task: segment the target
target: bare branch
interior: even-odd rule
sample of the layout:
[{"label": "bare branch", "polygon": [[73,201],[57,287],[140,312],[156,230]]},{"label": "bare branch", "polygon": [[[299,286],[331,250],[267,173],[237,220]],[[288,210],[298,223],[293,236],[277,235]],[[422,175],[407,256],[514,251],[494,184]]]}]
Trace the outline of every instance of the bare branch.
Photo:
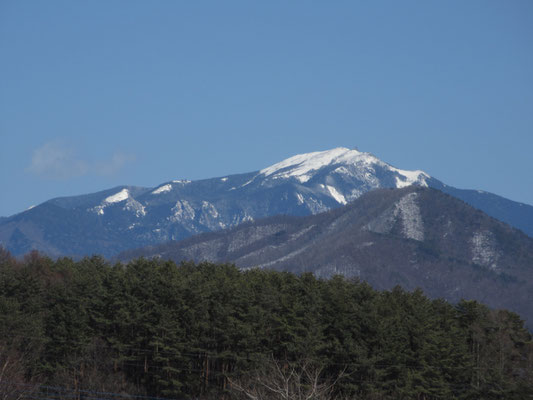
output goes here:
[{"label": "bare branch", "polygon": [[248,399],[253,400],[270,400],[274,399],[287,400],[332,400],[334,389],[339,380],[344,376],[344,371],[331,382],[327,380],[323,377],[323,367],[315,364],[309,360],[304,360],[297,363],[281,362],[275,359],[271,359],[248,377],[236,379],[228,378],[232,389],[241,393]]}]

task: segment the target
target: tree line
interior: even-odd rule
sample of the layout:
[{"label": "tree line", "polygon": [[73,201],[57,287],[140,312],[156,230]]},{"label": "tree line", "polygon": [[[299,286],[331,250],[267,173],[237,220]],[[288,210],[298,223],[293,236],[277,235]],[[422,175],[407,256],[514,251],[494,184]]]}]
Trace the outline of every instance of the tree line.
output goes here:
[{"label": "tree line", "polygon": [[68,258],[53,260],[34,252],[19,261],[0,248],[0,398],[19,398],[45,388],[54,393],[53,398],[91,398],[85,393],[108,393],[179,398],[253,398],[262,399],[302,398],[302,392],[314,399],[339,398],[379,400],[390,399],[533,399],[533,339],[517,314],[504,310],[492,310],[477,302],[464,300],[454,305],[442,300],[430,300],[419,290],[407,292],[398,287],[388,291],[375,291],[366,283],[337,276],[327,280],[318,279],[311,274],[298,275],[268,270],[239,270],[236,266],[186,262],[177,265],[171,261],[139,259],[126,263],[111,264],[99,256],[75,261]]}]

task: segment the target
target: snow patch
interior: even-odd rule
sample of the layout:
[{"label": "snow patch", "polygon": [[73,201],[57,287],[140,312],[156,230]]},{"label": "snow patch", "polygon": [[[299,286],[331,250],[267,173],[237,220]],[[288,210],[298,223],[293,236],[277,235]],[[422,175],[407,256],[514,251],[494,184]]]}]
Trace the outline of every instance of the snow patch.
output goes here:
[{"label": "snow patch", "polygon": [[309,198],[305,199],[305,203],[307,207],[311,212],[313,214],[317,214],[329,210],[329,208],[325,205],[319,200],[318,200],[313,197],[307,197]]},{"label": "snow patch", "polygon": [[401,175],[396,177],[396,187],[401,188],[413,185],[413,184],[417,184],[424,187],[428,187],[426,180],[430,176],[424,172],[420,170],[416,170],[412,171],[398,169],[393,167],[389,169]]},{"label": "snow patch", "polygon": [[154,195],[162,193],[171,191],[172,189],[172,188],[171,184],[166,184],[162,186],[161,186],[152,192],[150,193]]},{"label": "snow patch", "polygon": [[88,211],[92,211],[99,215],[104,215],[104,208],[111,204],[121,202],[129,198],[130,195],[128,190],[125,188],[113,195],[109,196],[103,200],[101,204],[88,210]]},{"label": "snow patch", "polygon": [[129,198],[124,207],[123,210],[129,211],[135,213],[137,217],[145,216],[146,214],[145,208],[141,203],[136,200],[132,198]]},{"label": "snow patch", "polygon": [[418,193],[410,193],[400,199],[397,203],[371,222],[367,224],[365,228],[373,232],[385,234],[390,234],[399,218],[402,225],[402,235],[406,238],[420,241],[424,241],[424,228],[420,210],[416,200]]},{"label": "snow patch", "polygon": [[303,197],[300,193],[296,193],[297,201],[298,199],[298,204],[304,204],[304,199]]},{"label": "snow patch", "polygon": [[351,175],[350,171],[346,168],[341,166],[341,167],[336,168],[333,172],[335,173],[347,175]]},{"label": "snow patch", "polygon": [[402,231],[406,238],[422,241],[424,240],[424,234],[423,223],[419,206],[416,201],[419,193],[411,193],[401,198],[396,207],[402,219],[403,229]]},{"label": "snow patch", "polygon": [[207,213],[214,218],[218,218],[219,215],[218,212],[214,206],[210,203],[206,201],[202,201],[202,210]]},{"label": "snow patch", "polygon": [[488,267],[494,270],[497,269],[497,262],[499,258],[499,255],[495,248],[495,242],[493,235],[490,231],[483,232],[479,231],[475,232],[471,240],[472,262],[484,266]]},{"label": "snow patch", "polygon": [[245,210],[241,215],[241,213],[234,215],[230,223],[228,224],[231,226],[235,226],[240,224],[244,222],[253,221],[254,221],[254,218],[249,215]]},{"label": "snow patch", "polygon": [[202,209],[199,222],[204,225],[212,229],[217,229],[224,228],[227,226],[223,222],[218,220],[220,215],[214,205],[206,201],[202,201],[202,205],[201,209]]},{"label": "snow patch", "polygon": [[174,222],[192,220],[195,218],[195,211],[191,205],[185,200],[178,200],[175,205],[171,210],[173,214],[167,218],[169,221]]},{"label": "snow patch", "polygon": [[128,189],[124,188],[119,192],[104,199],[101,204],[88,210],[88,211],[92,211],[99,215],[104,215],[104,210],[106,207],[116,203],[119,203],[127,200],[126,204],[124,205],[123,210],[129,211],[135,213],[137,217],[145,216],[146,214],[145,207],[139,202],[130,196]]},{"label": "snow patch", "polygon": [[343,195],[337,191],[335,187],[328,185],[326,187],[333,198],[339,203],[344,205],[348,203],[347,202]]},{"label": "snow patch", "polygon": [[288,260],[302,253],[307,250],[310,246],[311,245],[307,245],[281,257],[272,261],[262,264],[258,265],[257,268],[263,269],[271,266]]},{"label": "snow patch", "polygon": [[346,201],[352,201],[358,198],[364,193],[362,190],[358,189],[352,189],[350,193],[348,195],[348,200]]},{"label": "snow patch", "polygon": [[188,184],[192,182],[189,180],[173,180],[172,183],[183,184]]},{"label": "snow patch", "polygon": [[[246,186],[253,182],[255,178],[255,177],[253,178],[242,185],[240,186],[241,188]],[[232,188],[231,190],[235,189],[236,188]]]},{"label": "snow patch", "polygon": [[222,182],[225,182],[229,179],[226,177],[222,178],[221,179]]},{"label": "snow patch", "polygon": [[120,202],[126,200],[130,195],[128,190],[126,189],[122,189],[121,191],[111,196],[107,197],[104,201],[104,203],[108,203],[108,204]]},{"label": "snow patch", "polygon": [[301,230],[300,231],[293,234],[291,234],[289,241],[292,241],[297,239],[308,232],[312,229],[316,227],[314,224]]},{"label": "snow patch", "polygon": [[249,215],[245,212],[244,215],[240,221],[241,222],[250,222],[254,221],[254,218],[253,217]]}]

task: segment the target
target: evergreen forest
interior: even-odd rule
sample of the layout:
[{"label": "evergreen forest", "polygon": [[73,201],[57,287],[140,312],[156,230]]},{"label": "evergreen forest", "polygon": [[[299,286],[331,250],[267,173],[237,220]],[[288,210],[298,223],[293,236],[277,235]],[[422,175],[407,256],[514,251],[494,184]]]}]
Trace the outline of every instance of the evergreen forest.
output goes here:
[{"label": "evergreen forest", "polygon": [[254,269],[242,270],[233,265],[185,262],[178,265],[170,261],[139,259],[130,262],[113,264],[98,256],[75,261],[69,258],[51,259],[33,251],[19,261],[0,248],[0,399],[194,399],[353,399],[374,400],[397,399],[533,399],[533,338],[517,314],[504,310],[493,310],[477,302],[464,300],[456,304],[427,298],[420,289],[409,293],[398,286],[389,291],[376,291],[366,283],[337,276],[325,281],[312,275]]}]

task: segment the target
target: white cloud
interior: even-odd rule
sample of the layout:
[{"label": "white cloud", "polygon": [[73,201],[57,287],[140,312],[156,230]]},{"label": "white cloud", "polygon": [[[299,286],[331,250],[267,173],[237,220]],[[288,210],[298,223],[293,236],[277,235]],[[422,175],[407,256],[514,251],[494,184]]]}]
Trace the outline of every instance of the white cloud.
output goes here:
[{"label": "white cloud", "polygon": [[49,142],[34,150],[30,164],[27,168],[28,171],[40,176],[57,179],[67,179],[83,175],[87,173],[89,169],[87,162],[77,158],[73,149],[67,147],[55,142]]},{"label": "white cloud", "polygon": [[135,161],[135,157],[134,155],[117,152],[112,155],[111,159],[97,162],[94,165],[94,170],[96,174],[103,175],[112,175],[116,173],[129,163]]},{"label": "white cloud", "polygon": [[101,175],[103,176],[115,174],[127,164],[135,160],[134,156],[118,152],[113,154],[110,159],[94,161],[85,160],[79,157],[74,148],[68,146],[57,142],[48,142],[33,151],[32,157],[29,165],[27,171],[39,176],[50,179],[64,180],[86,175]]}]

